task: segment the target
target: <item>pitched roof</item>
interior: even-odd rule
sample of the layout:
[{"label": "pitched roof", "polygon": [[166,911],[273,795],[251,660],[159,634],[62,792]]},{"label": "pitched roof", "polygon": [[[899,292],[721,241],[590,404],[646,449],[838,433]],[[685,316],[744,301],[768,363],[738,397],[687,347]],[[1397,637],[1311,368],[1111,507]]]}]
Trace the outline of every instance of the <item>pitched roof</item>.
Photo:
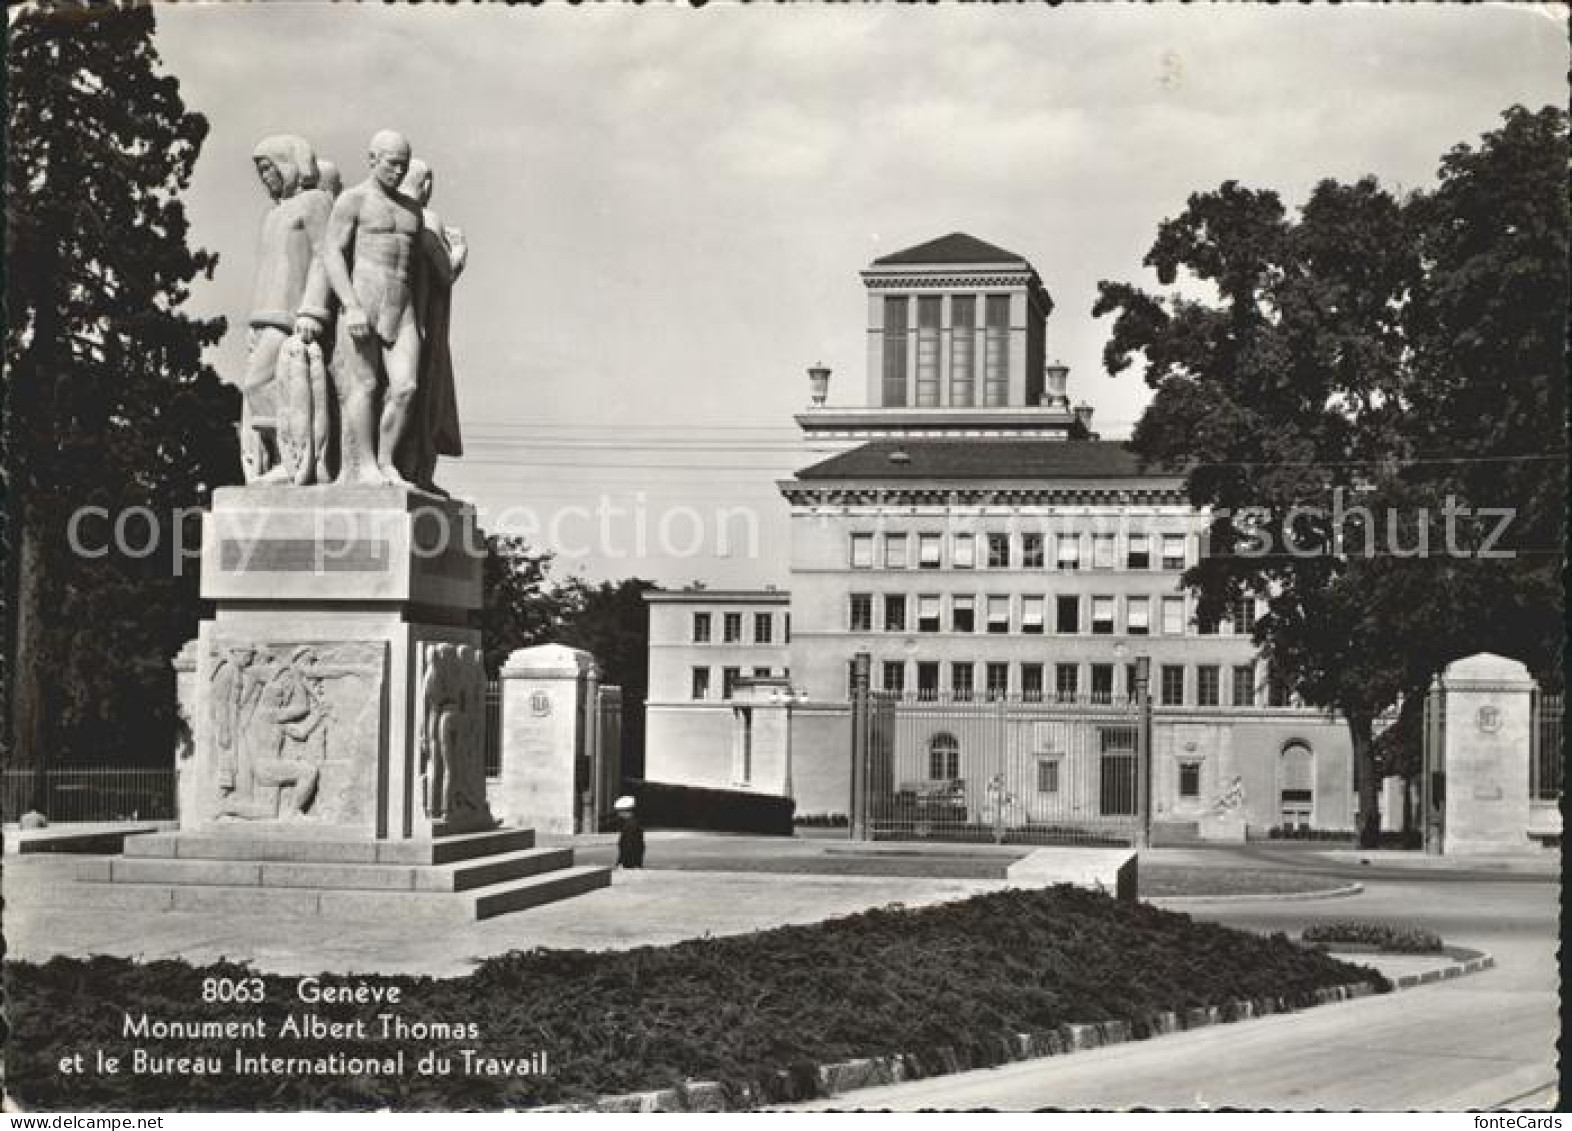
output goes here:
[{"label": "pitched roof", "polygon": [[[1057,441],[970,438],[955,440],[884,440],[869,442],[797,472],[798,481],[983,480],[1003,481],[1176,478],[1183,472],[1148,469],[1122,441],[1071,440]],[[898,449],[907,455],[905,461],[889,459]]]},{"label": "pitched roof", "polygon": [[966,263],[1025,263],[1025,257],[990,244],[965,233],[955,232],[927,242],[877,258],[873,262],[873,266],[887,266]]}]

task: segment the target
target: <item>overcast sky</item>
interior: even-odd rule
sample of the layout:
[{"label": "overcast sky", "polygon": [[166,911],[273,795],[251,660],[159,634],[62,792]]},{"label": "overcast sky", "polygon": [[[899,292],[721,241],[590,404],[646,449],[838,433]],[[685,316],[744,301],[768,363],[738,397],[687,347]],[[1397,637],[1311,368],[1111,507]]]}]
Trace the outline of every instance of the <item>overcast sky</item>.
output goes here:
[{"label": "overcast sky", "polygon": [[[1373,175],[1404,190],[1431,184],[1441,152],[1494,127],[1504,107],[1567,102],[1566,10],[1554,5],[1213,6],[927,7],[762,6],[525,8],[306,3],[161,6],[157,44],[187,99],[213,126],[188,197],[196,243],[220,253],[217,278],[197,292],[199,311],[230,316],[230,332],[213,359],[228,380],[240,374],[257,227],[266,202],[249,157],[267,133],[299,132],[358,181],[367,138],[380,127],[399,128],[438,173],[434,208],[467,233],[472,258],[454,296],[453,352],[467,457],[444,463],[438,480],[494,517],[558,543],[561,571],[737,585],[787,581],[787,518],[773,481],[814,460],[790,419],[807,401],[805,367],[818,359],[833,367],[830,403],[862,403],[865,298],[857,272],[876,256],[960,229],[1032,260],[1054,299],[1048,352],[1071,366],[1071,397],[1091,401],[1105,435],[1125,435],[1148,397],[1137,375],[1109,378],[1099,364],[1109,322],[1089,317],[1098,279],[1155,281],[1139,266],[1161,220],[1182,210],[1186,196],[1232,178],[1300,202],[1317,179]],[[717,555],[718,508],[749,508],[760,535],[750,554],[744,520],[730,520],[730,551]]]}]

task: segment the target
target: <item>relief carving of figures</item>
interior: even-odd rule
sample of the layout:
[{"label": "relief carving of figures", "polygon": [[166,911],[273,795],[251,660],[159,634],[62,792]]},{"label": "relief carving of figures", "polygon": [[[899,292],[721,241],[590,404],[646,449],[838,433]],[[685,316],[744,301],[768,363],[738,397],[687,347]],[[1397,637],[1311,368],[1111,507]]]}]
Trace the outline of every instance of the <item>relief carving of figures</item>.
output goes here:
[{"label": "relief carving of figures", "polygon": [[230,649],[220,659],[212,676],[210,701],[219,756],[220,814],[246,819],[305,818],[315,796],[318,782],[321,743],[314,744],[319,757],[312,760],[312,739],[327,718],[319,696],[308,686],[308,673],[315,659],[309,647],[297,648],[285,662],[269,650],[244,646]]},{"label": "relief carving of figures", "polygon": [[332,195],[321,186],[321,170],[311,146],[301,137],[285,134],[265,138],[252,152],[258,175],[273,203],[263,220],[249,329],[241,436],[242,458],[248,482],[308,484],[327,480],[331,414],[327,396],[327,363],[321,341],[329,321],[329,288],[321,253],[332,205]]},{"label": "relief carving of figures", "polygon": [[423,489],[442,494],[432,481],[438,456],[459,457],[463,452],[449,339],[452,288],[467,264],[468,248],[461,229],[445,226],[441,218],[429,205],[434,188],[434,177],[429,164],[414,157],[399,191],[422,207],[422,227],[417,241],[419,263],[414,291],[415,314],[421,340],[416,394],[410,424],[398,454],[397,465],[405,478]]},{"label": "relief carving of figures", "polygon": [[425,814],[432,819],[448,819],[486,811],[484,778],[485,676],[479,649],[473,646],[442,643],[427,646],[425,670],[420,690],[423,713],[420,741],[422,793]]}]

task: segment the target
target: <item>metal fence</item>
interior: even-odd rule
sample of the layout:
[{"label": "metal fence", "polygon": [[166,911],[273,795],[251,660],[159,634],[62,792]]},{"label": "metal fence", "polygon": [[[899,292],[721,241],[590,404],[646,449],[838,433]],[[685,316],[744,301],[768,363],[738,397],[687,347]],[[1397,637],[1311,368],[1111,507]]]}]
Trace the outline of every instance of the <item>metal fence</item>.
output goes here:
[{"label": "metal fence", "polygon": [[1540,801],[1557,801],[1561,793],[1563,776],[1563,696],[1559,694],[1535,694],[1533,706],[1533,724],[1531,728],[1530,799]]},{"label": "metal fence", "polygon": [[51,823],[132,820],[172,820],[176,818],[176,771],[172,769],[80,768],[53,768],[45,769],[0,771],[0,814],[9,823],[31,810],[40,811]]},{"label": "metal fence", "polygon": [[487,684],[485,703],[484,765],[486,777],[491,779],[500,777],[502,762],[502,738],[501,715],[502,694],[500,680],[490,680]]},{"label": "metal fence", "polygon": [[1067,696],[1047,700],[1008,696],[975,698],[944,696],[899,696],[867,691],[865,712],[854,708],[853,807],[859,818],[853,832],[874,839],[933,839],[1033,844],[1136,844],[1142,831],[1142,714],[1138,702]]}]

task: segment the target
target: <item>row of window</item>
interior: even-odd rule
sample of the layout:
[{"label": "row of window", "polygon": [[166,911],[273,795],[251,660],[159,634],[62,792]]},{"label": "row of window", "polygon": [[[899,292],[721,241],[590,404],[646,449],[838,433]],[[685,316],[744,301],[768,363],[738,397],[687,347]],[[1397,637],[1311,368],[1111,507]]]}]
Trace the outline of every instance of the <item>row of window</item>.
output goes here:
[{"label": "row of window", "polygon": [[[744,614],[737,612],[724,612],[721,618],[721,642],[728,644],[750,643],[743,638]],[[751,643],[765,645],[774,643],[774,614],[767,612],[759,612],[752,615],[753,632]],[[692,616],[692,642],[697,643],[713,643],[713,614],[709,612],[695,612]],[[790,613],[783,613],[781,643],[790,643]]]},{"label": "row of window", "polygon": [[[711,678],[712,668],[708,666],[696,666],[691,669],[690,697],[694,700],[707,700],[711,698],[712,682]],[[720,669],[721,673],[720,691],[722,700],[729,700],[734,697],[737,683],[743,674],[743,668],[728,666]],[[773,669],[766,666],[752,667],[750,675],[754,678],[767,678],[774,674]],[[781,678],[789,678],[789,669],[781,669]]]},{"label": "row of window", "polygon": [[[1019,621],[1014,620],[1016,601],[1009,595],[952,594],[949,598],[949,632],[1041,635],[1049,631],[1046,621],[1049,605],[1045,595],[1022,595],[1019,599]],[[851,593],[848,600],[848,632],[875,632],[875,609],[879,609],[879,631],[935,633],[943,631],[943,598],[935,593],[926,595]],[[1055,599],[1053,632],[1069,636],[1087,631],[1094,635],[1114,635],[1118,629],[1115,597],[1105,596],[1058,595]],[[1133,636],[1153,635],[1153,597],[1143,595],[1124,597],[1124,633]],[[1162,635],[1183,635],[1187,628],[1184,595],[1160,597],[1158,624]],[[1249,635],[1256,623],[1255,600],[1246,597],[1233,604],[1226,622],[1234,634]],[[1201,635],[1216,635],[1221,623],[1210,620],[1193,622]],[[1087,629],[1082,629],[1082,609],[1089,602]]]},{"label": "row of window", "polygon": [[[945,536],[939,533],[884,533],[877,545],[875,533],[850,534],[850,564],[852,568],[923,569],[1021,568],[1026,569],[1049,569],[1048,534],[1041,532],[954,533],[949,536],[949,558],[944,560]],[[1123,536],[1123,555],[1119,554],[1120,536],[1112,533],[1102,534],[1061,533],[1054,537],[1053,567],[1063,571],[1079,570],[1085,560],[1095,570],[1099,569],[1151,570],[1155,565],[1164,570],[1181,571],[1187,566],[1187,536],[1181,533],[1156,535],[1131,532]],[[1083,559],[1083,543],[1090,539],[1090,557]]]},{"label": "row of window", "polygon": [[[883,352],[881,381],[882,405],[901,408],[913,402],[918,407],[941,406],[941,346],[942,296],[917,296],[887,296],[884,301]],[[955,295],[950,297],[949,405],[969,407],[979,403],[989,408],[1008,405],[1009,339],[1009,294],[985,295],[981,400],[977,395],[977,295]],[[915,387],[909,390],[910,363],[915,363]],[[915,336],[913,356],[908,358],[909,340]],[[912,324],[912,308],[915,304],[915,333]]]},{"label": "row of window", "polygon": [[[936,699],[943,695],[962,702],[981,698],[999,700],[1015,695],[1026,701],[1072,701],[1086,695],[1094,702],[1113,702],[1116,696],[1129,697],[1138,691],[1135,664],[1124,665],[1122,682],[1116,687],[1117,665],[1111,663],[977,662],[912,660],[918,699]],[[1181,664],[1159,664],[1151,691],[1155,703],[1165,706],[1220,706],[1255,707],[1259,701],[1255,665],[1194,665],[1194,678],[1188,677],[1189,666]],[[904,695],[908,690],[908,661],[894,660],[878,663],[873,674],[881,691]],[[1288,696],[1277,683],[1268,684],[1268,705],[1287,706]],[[855,662],[848,665],[848,698],[854,690]],[[1228,680],[1228,700],[1223,702],[1225,672]],[[948,683],[940,682],[947,667]]]}]

